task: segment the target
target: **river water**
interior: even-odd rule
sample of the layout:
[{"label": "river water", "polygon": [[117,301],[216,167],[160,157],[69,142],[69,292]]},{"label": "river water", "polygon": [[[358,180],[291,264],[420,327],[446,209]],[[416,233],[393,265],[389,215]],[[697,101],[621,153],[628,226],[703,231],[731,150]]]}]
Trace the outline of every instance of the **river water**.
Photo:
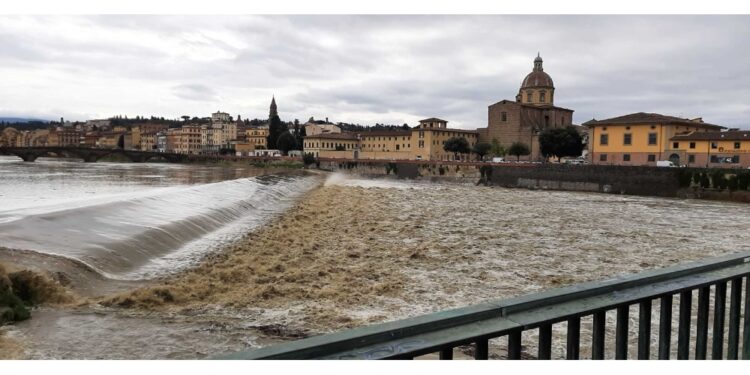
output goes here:
[{"label": "river water", "polygon": [[[585,193],[536,191],[378,179],[372,180],[336,175],[327,178],[301,173],[282,173],[241,167],[157,164],[82,163],[48,159],[26,164],[17,159],[0,157],[0,247],[32,250],[34,254],[62,257],[105,279],[137,284],[187,267],[285,211],[304,196],[308,197],[294,215],[283,215],[281,238],[270,233],[266,238],[294,239],[294,245],[267,242],[274,254],[258,261],[283,262],[288,276],[314,273],[313,282],[296,285],[307,292],[273,297],[263,305],[252,299],[242,308],[232,308],[252,282],[234,285],[239,291],[213,303],[169,314],[90,307],[62,311],[50,308],[35,311],[31,320],[3,329],[25,344],[27,358],[198,358],[265,345],[280,339],[263,334],[276,325],[305,330],[312,323],[321,331],[344,328],[323,318],[316,324],[314,311],[332,312],[360,325],[391,320],[625,274],[741,251],[748,251],[750,220],[746,204]],[[370,278],[379,283],[395,282],[400,294],[381,293],[371,287]],[[564,356],[563,326],[555,326],[555,357]],[[534,342],[534,332],[524,332],[524,342]],[[526,351],[534,353],[533,343]]]},{"label": "river water", "polygon": [[77,261],[109,279],[130,280],[148,279],[181,269],[194,263],[209,251],[234,240],[286,209],[302,194],[320,183],[319,177],[295,173],[268,173],[257,168],[202,165],[112,163],[86,163],[46,159],[31,163],[21,162],[18,158],[0,157],[0,246],[56,255]]}]

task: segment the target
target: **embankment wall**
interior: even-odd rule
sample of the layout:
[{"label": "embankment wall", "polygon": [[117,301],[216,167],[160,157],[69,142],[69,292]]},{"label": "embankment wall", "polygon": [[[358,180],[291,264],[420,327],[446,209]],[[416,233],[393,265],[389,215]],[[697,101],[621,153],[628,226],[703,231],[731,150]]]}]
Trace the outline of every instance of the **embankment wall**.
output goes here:
[{"label": "embankment wall", "polygon": [[[390,175],[400,178],[453,182],[473,183],[512,188],[577,191],[667,197],[694,198],[743,202],[750,202],[750,191],[741,187],[732,191],[723,187],[717,188],[713,181],[708,187],[700,187],[693,175],[701,173],[710,174],[714,171],[695,169],[626,166],[507,163],[475,163],[440,161],[400,161],[323,159],[318,166],[322,169],[369,177],[386,176]],[[734,173],[746,173],[743,171],[725,171],[729,177]]]}]

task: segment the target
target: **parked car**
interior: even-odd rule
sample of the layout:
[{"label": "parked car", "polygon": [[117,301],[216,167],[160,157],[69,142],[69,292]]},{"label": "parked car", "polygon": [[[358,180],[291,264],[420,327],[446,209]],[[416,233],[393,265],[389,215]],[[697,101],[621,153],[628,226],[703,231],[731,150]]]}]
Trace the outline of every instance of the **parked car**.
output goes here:
[{"label": "parked car", "polygon": [[656,166],[659,167],[676,167],[676,166],[672,161],[668,160],[661,160],[656,162]]},{"label": "parked car", "polygon": [[492,160],[493,163],[500,163],[505,161],[504,158],[500,157],[493,157]]}]

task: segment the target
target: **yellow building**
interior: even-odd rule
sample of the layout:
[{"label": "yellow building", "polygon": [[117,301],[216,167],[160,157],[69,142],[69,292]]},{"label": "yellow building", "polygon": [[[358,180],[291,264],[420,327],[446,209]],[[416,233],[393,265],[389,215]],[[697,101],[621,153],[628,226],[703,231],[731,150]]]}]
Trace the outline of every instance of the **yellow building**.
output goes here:
[{"label": "yellow building", "polygon": [[648,165],[655,166],[657,161],[671,160],[675,165],[682,165],[687,163],[684,153],[680,153],[671,140],[675,136],[692,133],[711,132],[717,132],[724,127],[703,122],[702,118],[686,119],[658,114],[641,112],[604,120],[592,120],[582,124],[588,128],[589,135],[588,148],[590,160],[593,164],[626,165]]},{"label": "yellow building", "polygon": [[305,137],[303,147],[305,153],[310,153],[317,157],[332,158],[389,160],[455,160],[455,154],[444,150],[445,143],[448,139],[456,137],[466,139],[470,149],[478,141],[479,132],[471,130],[453,129],[447,127],[447,121],[435,118],[421,120],[419,125],[409,130],[379,131],[353,133],[349,132],[342,133],[320,134]]},{"label": "yellow building", "polygon": [[447,121],[436,118],[429,118],[420,121],[420,125],[412,130],[411,142],[412,154],[416,160],[455,160],[455,155],[451,152],[444,151],[444,146],[446,141],[451,138],[466,138],[470,149],[477,143],[479,136],[479,132],[475,130],[452,129],[447,127]]},{"label": "yellow building", "polygon": [[267,139],[269,132],[268,127],[252,127],[245,130],[246,140],[245,143],[253,145],[253,150],[258,149],[267,149]]},{"label": "yellow building", "polygon": [[179,140],[176,145],[176,152],[184,154],[199,154],[201,151],[201,126],[194,124],[182,126],[179,136]]},{"label": "yellow building", "polygon": [[731,130],[720,132],[694,132],[687,134],[677,135],[671,138],[671,152],[679,156],[681,160],[685,160],[688,166],[697,167],[705,167],[746,168],[750,167],[750,131]]},{"label": "yellow building", "polygon": [[359,158],[359,140],[357,134],[348,132],[344,133],[331,133],[314,135],[304,137],[303,144],[303,152],[307,154],[311,154],[316,157],[333,158]]}]

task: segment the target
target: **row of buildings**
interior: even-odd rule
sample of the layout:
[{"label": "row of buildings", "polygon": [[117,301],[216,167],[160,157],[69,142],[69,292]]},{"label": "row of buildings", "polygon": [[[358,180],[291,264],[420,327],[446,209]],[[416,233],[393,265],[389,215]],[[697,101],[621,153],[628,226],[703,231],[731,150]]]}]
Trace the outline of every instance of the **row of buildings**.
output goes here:
[{"label": "row of buildings", "polygon": [[147,122],[130,126],[111,126],[110,120],[92,120],[85,123],[74,124],[61,122],[62,126],[55,126],[49,129],[41,129],[21,131],[11,127],[3,129],[0,135],[0,146],[29,147],[80,147],[103,148],[121,148],[131,150],[193,154],[217,154],[225,150],[236,150],[247,155],[257,150],[266,149],[268,132],[268,125],[250,126],[239,118],[235,120],[227,113],[221,111],[212,114],[210,120],[203,123],[187,123],[174,127],[164,123],[153,123]]},{"label": "row of buildings", "polygon": [[517,142],[527,144],[531,154],[520,159],[527,161],[543,161],[538,140],[538,135],[546,129],[573,126],[580,132],[586,146],[582,157],[592,164],[656,166],[658,161],[670,161],[677,166],[712,167],[750,167],[750,131],[742,131],[704,122],[702,118],[687,119],[654,113],[635,113],[603,120],[592,120],[579,125],[573,124],[573,110],[554,105],[555,87],[552,78],[544,70],[542,57],[538,56],[533,61],[533,70],[525,76],[514,100],[502,100],[489,106],[487,127],[472,130],[452,129],[447,127],[447,121],[434,118],[422,120],[412,131],[401,132],[325,133],[309,135],[305,138],[304,151],[322,157],[372,159],[450,160],[455,156],[444,151],[442,146],[449,137],[463,137],[472,145],[478,142],[489,143],[495,142],[506,148]]},{"label": "row of buildings", "polygon": [[[524,78],[515,100],[504,100],[488,106],[488,122],[487,127],[471,130],[448,128],[448,121],[435,118],[422,119],[418,125],[408,131],[345,133],[334,133],[309,135],[305,138],[304,152],[320,157],[368,159],[452,160],[457,156],[444,150],[443,146],[448,139],[456,137],[466,139],[470,147],[478,143],[497,143],[507,150],[513,143],[522,142],[530,148],[530,154],[521,160],[541,160],[538,138],[539,133],[548,128],[571,126],[573,110],[555,106],[554,101],[555,86],[551,78],[544,70],[542,58],[538,55],[534,61],[533,70]],[[578,126],[581,132],[586,134],[585,128]]]},{"label": "row of buildings", "polygon": [[[448,121],[433,117],[419,121],[418,125],[397,130],[381,131],[346,132],[327,121],[316,121],[312,118],[303,126],[306,134],[302,143],[302,152],[325,158],[403,160],[454,160],[456,155],[443,149],[449,138],[465,138],[470,147],[480,142],[500,145],[506,149],[518,141],[528,146],[531,154],[520,159],[527,161],[543,161],[538,140],[539,134],[547,129],[573,126],[580,132],[586,145],[583,157],[593,164],[624,165],[656,165],[660,161],[671,161],[675,165],[710,167],[750,167],[750,131],[742,131],[704,122],[702,118],[688,119],[653,113],[637,113],[601,120],[592,120],[579,125],[573,124],[573,109],[555,106],[555,87],[552,78],[544,70],[542,57],[538,56],[533,60],[533,69],[522,81],[514,100],[502,100],[489,106],[487,126],[473,130],[448,128]],[[236,121],[227,113],[216,112],[204,123],[185,123],[178,127],[148,123],[129,127],[112,127],[104,120],[93,120],[81,126],[63,126],[48,130],[20,132],[8,127],[0,135],[0,145],[33,146],[60,146],[77,145],[91,147],[119,148],[190,154],[214,154],[230,150],[238,156],[251,155],[266,149],[269,130],[267,125],[249,126],[238,117]],[[271,102],[270,117],[278,114],[274,97]]]}]

